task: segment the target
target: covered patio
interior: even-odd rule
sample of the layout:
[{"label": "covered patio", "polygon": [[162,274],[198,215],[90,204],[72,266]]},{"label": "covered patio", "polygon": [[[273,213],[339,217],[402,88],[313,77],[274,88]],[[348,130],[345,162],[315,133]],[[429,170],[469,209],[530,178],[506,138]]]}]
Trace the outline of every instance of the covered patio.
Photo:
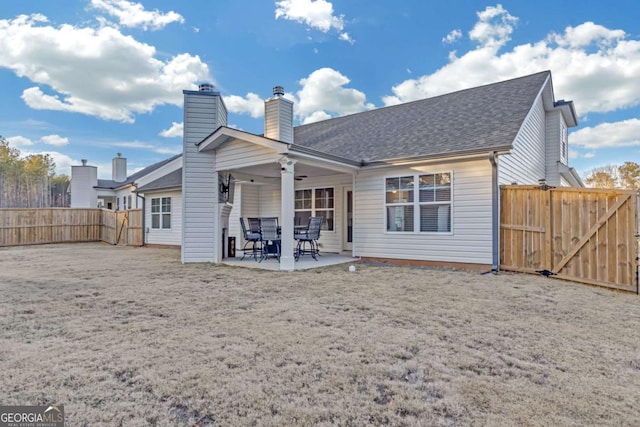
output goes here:
[{"label": "covered patio", "polygon": [[[219,206],[219,242],[225,242],[225,236],[236,236],[236,251],[244,246],[239,223],[239,218],[277,216],[282,238],[280,242],[281,254],[279,261],[272,259],[258,263],[253,260],[221,257],[217,261],[232,265],[248,266],[266,269],[291,271],[357,261],[353,257],[353,187],[357,165],[331,158],[327,155],[300,149],[295,146],[230,128],[222,127],[198,144],[197,152],[215,152],[215,171],[218,175],[222,192],[232,193]],[[318,260],[302,258],[297,262],[294,257],[295,242],[294,235],[294,223],[305,224],[309,216],[323,216],[324,222],[319,241],[322,253]]]}]

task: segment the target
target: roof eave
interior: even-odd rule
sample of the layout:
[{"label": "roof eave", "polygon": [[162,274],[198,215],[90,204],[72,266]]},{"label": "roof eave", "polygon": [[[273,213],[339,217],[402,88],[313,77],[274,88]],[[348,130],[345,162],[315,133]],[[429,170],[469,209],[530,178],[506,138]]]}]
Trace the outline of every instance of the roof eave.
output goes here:
[{"label": "roof eave", "polygon": [[489,155],[489,153],[495,153],[499,155],[509,153],[512,148],[512,144],[504,146],[499,146],[480,149],[467,150],[447,153],[441,153],[417,156],[369,161],[363,161],[363,166],[369,167],[390,166],[403,165],[438,160],[438,161],[450,159],[452,160],[464,158],[464,159],[482,157]]}]

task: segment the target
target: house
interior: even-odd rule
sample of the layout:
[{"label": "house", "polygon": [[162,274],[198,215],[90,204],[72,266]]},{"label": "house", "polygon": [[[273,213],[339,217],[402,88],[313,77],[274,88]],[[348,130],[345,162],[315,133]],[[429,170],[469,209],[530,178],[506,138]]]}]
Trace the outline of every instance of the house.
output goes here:
[{"label": "house", "polygon": [[82,159],[82,165],[72,166],[71,180],[70,185],[71,201],[70,208],[93,208],[98,207],[115,210],[144,209],[145,217],[145,242],[151,244],[180,246],[180,218],[174,214],[174,218],[165,215],[163,221],[155,210],[162,209],[157,206],[162,203],[162,197],[173,197],[179,204],[181,189],[179,184],[176,192],[170,190],[158,193],[151,187],[149,191],[150,198],[148,207],[144,195],[139,189],[159,180],[170,178],[177,172],[181,173],[182,163],[182,153],[151,165],[129,176],[126,175],[127,167],[127,159],[123,157],[119,152],[112,160],[112,180],[98,179],[97,167],[88,165],[86,160]]},{"label": "house", "polygon": [[[568,164],[567,129],[578,125],[573,102],[555,99],[550,71],[543,72],[430,98],[293,127],[293,103],[285,98],[282,87],[274,87],[274,97],[265,101],[265,128],[263,136],[227,127],[227,111],[222,97],[206,83],[197,91],[184,91],[184,127],[182,165],[137,187],[137,193],[146,199],[145,222],[160,227],[151,230],[147,236],[180,244],[182,262],[221,262],[226,254],[227,236],[240,237],[239,217],[279,216],[283,236],[293,236],[294,222],[305,222],[311,215],[325,218],[320,243],[322,252],[344,253],[357,257],[497,270],[499,261],[499,184],[546,184],[556,186],[583,186],[579,176]],[[280,270],[294,270],[293,238],[283,240]],[[162,231],[166,219],[168,228]]]}]

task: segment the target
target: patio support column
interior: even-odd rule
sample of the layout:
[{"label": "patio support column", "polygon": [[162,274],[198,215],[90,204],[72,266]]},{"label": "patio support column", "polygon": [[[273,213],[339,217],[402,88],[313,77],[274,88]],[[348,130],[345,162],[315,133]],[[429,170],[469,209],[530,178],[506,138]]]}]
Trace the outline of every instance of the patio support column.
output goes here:
[{"label": "patio support column", "polygon": [[289,271],[293,271],[295,267],[294,248],[294,218],[295,214],[294,205],[295,194],[294,189],[294,168],[295,160],[292,160],[285,156],[279,160],[281,167],[281,216],[280,220],[281,226],[281,247],[280,270]]}]

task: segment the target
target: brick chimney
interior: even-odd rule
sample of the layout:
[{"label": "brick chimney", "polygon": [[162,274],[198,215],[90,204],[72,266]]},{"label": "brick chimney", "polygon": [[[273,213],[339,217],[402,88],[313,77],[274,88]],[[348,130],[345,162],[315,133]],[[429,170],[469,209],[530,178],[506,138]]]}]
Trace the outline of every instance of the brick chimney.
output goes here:
[{"label": "brick chimney", "polygon": [[289,144],[293,144],[293,102],[284,98],[284,88],[281,86],[274,86],[273,91],[274,97],[265,101],[265,120],[264,133],[265,137],[280,141]]}]

